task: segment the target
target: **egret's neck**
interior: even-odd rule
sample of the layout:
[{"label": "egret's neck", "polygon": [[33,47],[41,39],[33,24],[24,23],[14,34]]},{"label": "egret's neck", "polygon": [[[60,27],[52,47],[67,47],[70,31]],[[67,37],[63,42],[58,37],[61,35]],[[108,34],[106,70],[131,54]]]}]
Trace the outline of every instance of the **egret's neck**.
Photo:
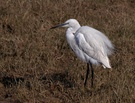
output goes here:
[{"label": "egret's neck", "polygon": [[66,38],[68,43],[72,48],[72,46],[75,41],[73,32],[72,28],[68,28],[66,32]]},{"label": "egret's neck", "polygon": [[72,28],[72,33],[74,33],[81,27],[79,23],[74,26],[70,28]]},{"label": "egret's neck", "polygon": [[74,29],[70,27],[70,28],[67,29],[66,34],[68,36],[74,36],[75,31],[74,30]]},{"label": "egret's neck", "polygon": [[81,27],[79,23],[77,24],[73,27],[74,31],[74,33]]}]

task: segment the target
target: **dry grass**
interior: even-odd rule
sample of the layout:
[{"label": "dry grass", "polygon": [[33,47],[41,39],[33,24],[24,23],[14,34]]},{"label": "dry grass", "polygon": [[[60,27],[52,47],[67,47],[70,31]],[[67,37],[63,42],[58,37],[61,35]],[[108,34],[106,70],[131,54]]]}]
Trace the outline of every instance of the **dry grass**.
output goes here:
[{"label": "dry grass", "polygon": [[[135,101],[135,5],[135,0],[73,0],[7,0],[0,0],[0,93],[0,102],[5,103],[134,103]],[[78,60],[67,44],[65,37],[65,29],[50,30],[49,28],[57,24],[63,23],[65,21],[70,18],[74,18],[78,20],[81,25],[88,25],[98,29],[106,34],[111,40],[117,48],[117,52],[112,56],[110,58],[113,69],[112,73],[109,70],[94,66],[95,70],[95,74],[94,87],[92,90],[90,87],[90,77],[88,82],[87,89],[83,89],[83,84],[86,68],[86,64]]]}]

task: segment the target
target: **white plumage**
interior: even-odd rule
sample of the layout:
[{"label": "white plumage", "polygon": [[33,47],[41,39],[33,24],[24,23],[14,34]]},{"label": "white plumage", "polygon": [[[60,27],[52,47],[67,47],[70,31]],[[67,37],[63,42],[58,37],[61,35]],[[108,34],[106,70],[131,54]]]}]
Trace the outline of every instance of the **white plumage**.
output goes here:
[{"label": "white plumage", "polygon": [[[85,62],[86,62],[91,65],[92,74],[93,72],[92,64],[99,64],[103,65],[104,68],[111,68],[111,66],[109,60],[108,55],[111,55],[113,52],[114,47],[109,39],[101,32],[91,27],[87,26],[83,26],[81,27],[78,21],[74,19],[69,19],[64,23],[57,26],[51,28],[56,28],[61,26],[64,27],[68,27],[67,32],[66,30],[66,35],[67,41],[70,46],[73,50],[77,56],[78,57]],[[89,72],[89,65],[88,67],[85,82],[85,86],[86,84]],[[92,75],[93,77],[93,74]],[[92,84],[93,86],[93,83]]]}]

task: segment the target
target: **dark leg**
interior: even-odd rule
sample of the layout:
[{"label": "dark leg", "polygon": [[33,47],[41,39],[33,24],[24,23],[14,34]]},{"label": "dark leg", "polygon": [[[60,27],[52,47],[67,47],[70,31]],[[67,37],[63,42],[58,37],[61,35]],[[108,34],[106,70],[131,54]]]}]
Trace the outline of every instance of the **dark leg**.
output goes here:
[{"label": "dark leg", "polygon": [[87,63],[87,67],[86,76],[84,84],[84,86],[86,86],[89,73],[89,63]]},{"label": "dark leg", "polygon": [[94,70],[91,63],[90,62],[91,70],[91,87],[93,87],[94,74]]}]

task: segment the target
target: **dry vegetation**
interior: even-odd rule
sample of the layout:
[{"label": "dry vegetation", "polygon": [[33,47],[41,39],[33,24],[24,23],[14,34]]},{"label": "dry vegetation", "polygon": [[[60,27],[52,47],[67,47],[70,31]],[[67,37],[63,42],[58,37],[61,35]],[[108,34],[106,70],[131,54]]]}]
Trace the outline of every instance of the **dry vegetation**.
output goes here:
[{"label": "dry vegetation", "polygon": [[[135,103],[135,0],[0,0],[0,94],[0,102],[3,103]],[[70,18],[74,18],[78,20],[81,25],[88,25],[97,29],[105,33],[111,40],[114,44],[117,50],[115,54],[110,57],[111,64],[114,70],[111,73],[108,69],[104,69],[100,66],[98,67],[94,66],[95,72],[94,89],[90,88],[90,79],[89,77],[87,88],[83,88],[83,85],[86,68],[86,64],[81,62],[79,59],[78,60],[67,44],[65,37],[65,29],[61,28],[53,30],[48,29],[53,26],[64,22]]]}]

